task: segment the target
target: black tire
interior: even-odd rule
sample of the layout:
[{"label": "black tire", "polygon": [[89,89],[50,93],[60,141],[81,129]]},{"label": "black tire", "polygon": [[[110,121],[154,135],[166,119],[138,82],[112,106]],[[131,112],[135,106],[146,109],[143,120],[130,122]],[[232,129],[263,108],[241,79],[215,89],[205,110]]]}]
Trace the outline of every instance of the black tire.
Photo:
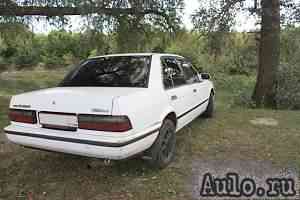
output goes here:
[{"label": "black tire", "polygon": [[168,119],[164,120],[163,124],[160,129],[158,138],[156,140],[150,149],[149,148],[148,154],[150,158],[148,161],[151,166],[158,169],[162,169],[169,165],[172,161],[174,158],[175,154],[176,140],[176,136],[175,132],[176,128],[174,122]]},{"label": "black tire", "polygon": [[209,102],[206,110],[202,115],[203,117],[208,118],[212,118],[214,115],[214,94],[211,92],[209,99]]}]

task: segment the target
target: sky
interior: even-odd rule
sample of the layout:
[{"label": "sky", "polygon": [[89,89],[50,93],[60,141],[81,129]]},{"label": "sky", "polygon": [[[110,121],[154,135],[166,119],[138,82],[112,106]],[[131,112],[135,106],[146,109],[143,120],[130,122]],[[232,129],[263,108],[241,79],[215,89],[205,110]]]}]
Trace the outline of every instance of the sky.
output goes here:
[{"label": "sky", "polygon": [[194,11],[198,8],[199,8],[199,0],[185,0],[185,9],[184,13],[185,11],[183,18],[183,22],[187,29],[189,29],[189,30],[193,28],[192,21],[191,23],[190,15],[193,14]]},{"label": "sky", "polygon": [[[185,0],[185,9],[183,18],[183,22],[187,29],[190,30],[193,28],[193,27],[190,16],[195,12],[200,5],[199,0]],[[245,14],[239,13],[237,16],[237,23],[234,29],[241,32],[244,31],[248,31],[254,28],[255,26],[255,19],[252,17],[248,16]]]},{"label": "sky", "polygon": [[[185,27],[190,31],[193,27],[191,20],[191,16],[200,5],[198,0],[185,0],[185,8],[183,18],[183,23]],[[250,16],[245,16],[245,14],[238,14],[237,19],[237,23],[234,29],[241,32],[244,31],[248,31],[254,28],[255,26],[255,19],[251,18],[248,17]],[[46,33],[50,31],[56,28],[54,28],[50,26],[46,23],[40,22],[38,25],[33,27],[33,31],[39,33]],[[69,29],[72,31],[79,31],[80,21],[80,17],[72,17],[71,23],[72,27]]]}]

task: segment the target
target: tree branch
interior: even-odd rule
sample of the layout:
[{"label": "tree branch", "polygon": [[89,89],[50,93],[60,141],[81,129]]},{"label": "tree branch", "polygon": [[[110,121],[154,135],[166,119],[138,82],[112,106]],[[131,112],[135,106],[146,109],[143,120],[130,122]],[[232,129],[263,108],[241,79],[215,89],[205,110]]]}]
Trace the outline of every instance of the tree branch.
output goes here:
[{"label": "tree branch", "polygon": [[114,16],[125,15],[145,15],[152,14],[161,16],[165,18],[167,17],[164,12],[161,12],[157,10],[152,10],[148,9],[144,10],[139,10],[132,8],[114,8],[92,7],[50,7],[28,6],[1,6],[0,4],[0,16],[21,16],[21,17],[29,15],[32,16],[44,16],[51,17],[55,16],[76,15],[98,14],[102,14]]}]

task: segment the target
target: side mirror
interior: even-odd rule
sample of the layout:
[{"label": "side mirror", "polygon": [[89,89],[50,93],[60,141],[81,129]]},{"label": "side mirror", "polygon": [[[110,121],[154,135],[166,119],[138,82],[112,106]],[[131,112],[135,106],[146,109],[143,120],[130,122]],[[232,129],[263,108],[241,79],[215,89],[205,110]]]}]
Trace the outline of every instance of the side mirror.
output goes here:
[{"label": "side mirror", "polygon": [[204,80],[210,80],[211,78],[209,74],[207,73],[201,73],[201,78]]},{"label": "side mirror", "polygon": [[191,67],[190,66],[190,65],[186,63],[185,63],[181,66],[185,68]]}]

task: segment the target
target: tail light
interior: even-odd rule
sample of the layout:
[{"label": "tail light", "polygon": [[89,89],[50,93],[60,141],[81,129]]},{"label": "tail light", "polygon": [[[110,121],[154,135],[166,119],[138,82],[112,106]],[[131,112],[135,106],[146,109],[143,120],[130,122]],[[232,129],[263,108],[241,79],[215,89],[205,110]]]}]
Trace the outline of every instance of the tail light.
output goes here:
[{"label": "tail light", "polygon": [[78,127],[81,129],[95,130],[99,131],[116,132],[124,132],[129,130],[133,128],[132,127],[129,118],[126,116],[111,116],[91,115],[79,115],[78,118]]},{"label": "tail light", "polygon": [[14,109],[10,109],[9,112],[9,117],[11,121],[23,123],[36,124],[37,122],[36,116],[36,112],[35,111],[21,110]]}]

